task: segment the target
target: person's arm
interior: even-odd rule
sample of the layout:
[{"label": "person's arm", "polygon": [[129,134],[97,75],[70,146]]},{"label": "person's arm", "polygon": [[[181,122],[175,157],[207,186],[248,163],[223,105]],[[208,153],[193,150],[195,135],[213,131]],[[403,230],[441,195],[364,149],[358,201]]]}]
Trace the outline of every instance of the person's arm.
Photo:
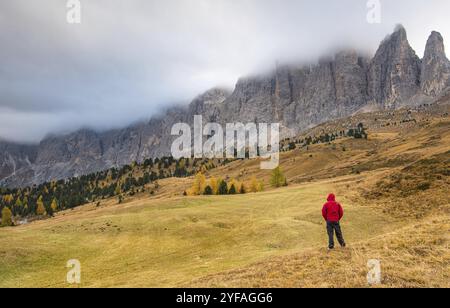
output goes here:
[{"label": "person's arm", "polygon": [[340,203],[339,206],[339,217],[340,221],[342,219],[344,215],[344,211],[342,206],[341,205]]},{"label": "person's arm", "polygon": [[322,215],[325,221],[327,221],[327,206],[326,203],[323,207],[322,211]]}]

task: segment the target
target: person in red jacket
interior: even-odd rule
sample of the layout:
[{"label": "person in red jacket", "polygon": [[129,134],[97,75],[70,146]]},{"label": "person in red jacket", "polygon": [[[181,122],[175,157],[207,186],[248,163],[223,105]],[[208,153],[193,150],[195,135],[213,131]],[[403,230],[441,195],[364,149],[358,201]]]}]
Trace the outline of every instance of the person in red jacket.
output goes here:
[{"label": "person in red jacket", "polygon": [[330,250],[334,249],[334,233],[335,233],[341,247],[345,247],[346,245],[342,232],[340,225],[340,220],[344,217],[344,212],[342,207],[337,201],[336,203],[336,198],[334,194],[330,194],[328,197],[327,203],[324,204],[322,211],[322,215],[327,223],[327,231],[329,238],[329,248]]}]

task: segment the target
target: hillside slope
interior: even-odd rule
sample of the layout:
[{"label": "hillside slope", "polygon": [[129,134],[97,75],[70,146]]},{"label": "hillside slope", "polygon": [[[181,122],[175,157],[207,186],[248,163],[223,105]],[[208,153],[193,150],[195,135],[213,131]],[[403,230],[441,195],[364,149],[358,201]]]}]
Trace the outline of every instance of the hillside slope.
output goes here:
[{"label": "hillside slope", "polygon": [[210,287],[257,288],[318,288],[358,288],[367,286],[368,261],[373,259],[381,261],[382,268],[382,282],[381,287],[412,288],[434,287],[443,288],[450,288],[450,215],[427,219],[419,223],[361,241],[353,244],[350,248],[338,250],[328,254],[324,249],[310,249],[303,252],[287,256],[273,258],[250,266],[219,274],[208,276],[185,285],[192,287]]},{"label": "hillside slope", "polygon": [[[449,181],[450,122],[448,100],[434,106],[363,115],[328,123],[311,130],[307,134],[338,131],[349,123],[364,121],[369,131],[369,139],[342,138],[330,143],[313,145],[282,153],[281,166],[289,180],[289,187],[274,190],[267,187],[271,172],[260,170],[258,161],[248,160],[234,162],[208,171],[206,177],[224,177],[245,180],[255,176],[266,183],[266,192],[231,196],[182,197],[182,192],[192,185],[193,178],[161,180],[156,194],[139,193],[118,204],[116,198],[107,200],[98,207],[92,204],[59,213],[53,218],[17,227],[0,229],[0,287],[70,287],[65,281],[67,260],[78,259],[82,266],[82,287],[153,287],[196,286],[257,287],[327,286],[366,287],[367,259],[381,259],[383,272],[383,287],[415,286],[424,287],[437,286],[448,287],[450,272],[450,205],[448,201]],[[327,239],[320,208],[329,192],[335,192],[347,212],[342,224],[350,248],[329,254],[326,250]]]}]

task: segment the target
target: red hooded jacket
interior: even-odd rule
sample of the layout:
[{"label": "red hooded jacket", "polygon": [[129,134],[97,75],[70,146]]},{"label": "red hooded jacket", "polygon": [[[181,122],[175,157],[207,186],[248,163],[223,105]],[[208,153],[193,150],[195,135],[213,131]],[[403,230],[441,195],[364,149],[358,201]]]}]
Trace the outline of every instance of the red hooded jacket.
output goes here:
[{"label": "red hooded jacket", "polygon": [[334,194],[330,194],[328,197],[328,202],[324,204],[322,211],[322,215],[325,220],[329,222],[338,222],[343,218],[344,214],[344,212],[342,207],[337,201],[336,203],[336,198]]}]

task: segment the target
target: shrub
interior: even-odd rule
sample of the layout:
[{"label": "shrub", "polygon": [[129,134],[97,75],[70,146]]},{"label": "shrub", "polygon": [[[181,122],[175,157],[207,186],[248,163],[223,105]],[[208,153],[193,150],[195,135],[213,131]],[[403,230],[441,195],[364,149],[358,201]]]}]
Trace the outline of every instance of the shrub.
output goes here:
[{"label": "shrub", "polygon": [[428,182],[423,182],[421,183],[417,186],[417,188],[418,190],[425,191],[430,189],[431,188],[431,184]]}]

